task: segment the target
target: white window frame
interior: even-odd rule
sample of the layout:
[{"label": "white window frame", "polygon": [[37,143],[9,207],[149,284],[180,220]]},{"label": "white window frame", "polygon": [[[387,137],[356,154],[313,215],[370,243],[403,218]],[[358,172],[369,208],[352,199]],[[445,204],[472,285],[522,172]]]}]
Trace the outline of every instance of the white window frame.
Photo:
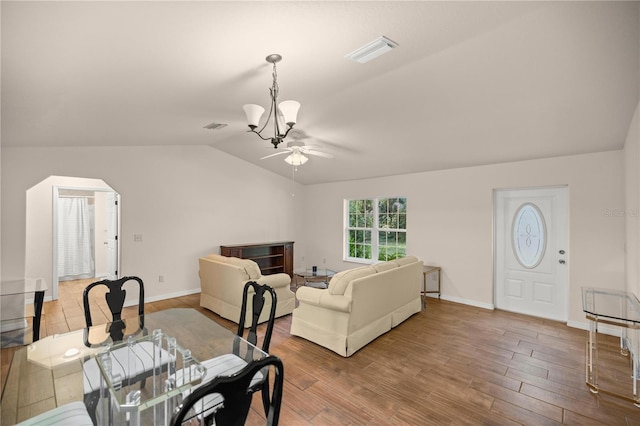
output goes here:
[{"label": "white window frame", "polygon": [[[407,236],[406,217],[405,218],[405,228],[381,228],[379,225],[379,201],[385,199],[396,198],[405,200],[405,217],[406,215],[406,206],[407,198],[403,196],[390,196],[392,197],[353,198],[344,200],[344,217],[343,240],[344,245],[343,250],[343,260],[350,262],[368,264],[374,264],[379,262],[379,232],[403,232],[405,236],[405,245]],[[355,201],[365,201],[370,200],[373,204],[373,225],[371,228],[363,227],[350,227],[350,202]],[[349,238],[351,230],[371,231],[371,259],[366,259],[358,257],[350,257],[350,240]],[[406,248],[404,253],[401,257],[406,256]]]}]

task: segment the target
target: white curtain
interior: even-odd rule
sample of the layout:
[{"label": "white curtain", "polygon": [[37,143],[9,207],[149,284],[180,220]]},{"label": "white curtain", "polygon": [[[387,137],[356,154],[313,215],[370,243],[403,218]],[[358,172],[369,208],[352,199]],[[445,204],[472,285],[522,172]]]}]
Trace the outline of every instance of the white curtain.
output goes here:
[{"label": "white curtain", "polygon": [[59,198],[58,203],[58,273],[59,279],[71,279],[90,278],[94,276],[95,265],[94,260],[94,246],[93,234],[94,218],[93,207],[87,198]]}]

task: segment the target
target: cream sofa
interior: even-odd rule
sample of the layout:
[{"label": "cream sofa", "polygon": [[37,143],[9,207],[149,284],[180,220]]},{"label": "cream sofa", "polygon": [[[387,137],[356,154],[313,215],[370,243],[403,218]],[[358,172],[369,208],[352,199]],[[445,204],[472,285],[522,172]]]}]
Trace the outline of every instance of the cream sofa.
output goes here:
[{"label": "cream sofa", "polygon": [[[214,312],[223,317],[238,323],[239,321],[244,286],[247,281],[255,281],[261,284],[266,284],[274,288],[277,296],[276,317],[287,315],[293,311],[295,304],[295,296],[290,288],[291,278],[288,274],[282,273],[263,276],[257,263],[251,260],[212,254],[199,259],[199,273],[201,285],[200,305]],[[261,322],[266,321],[270,312],[271,302],[268,297],[259,320]],[[251,323],[250,315],[252,304],[251,297],[249,296],[245,321],[247,328]]]},{"label": "cream sofa", "polygon": [[423,279],[423,262],[411,255],[403,258],[370,266],[356,268],[337,273],[330,281],[327,290],[308,287],[297,288],[296,296],[300,305],[293,311],[290,334],[304,338],[327,348],[343,356],[348,357],[373,340],[421,310],[421,287]]}]

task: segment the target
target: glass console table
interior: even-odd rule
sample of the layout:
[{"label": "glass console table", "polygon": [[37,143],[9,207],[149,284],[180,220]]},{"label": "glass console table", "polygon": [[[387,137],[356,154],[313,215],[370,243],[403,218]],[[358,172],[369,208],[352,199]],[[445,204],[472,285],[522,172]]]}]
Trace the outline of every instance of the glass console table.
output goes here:
[{"label": "glass console table", "polygon": [[[601,392],[631,401],[636,407],[640,408],[640,398],[638,386],[640,382],[640,303],[634,294],[628,292],[596,288],[582,288],[583,310],[590,321],[589,337],[586,347],[586,383],[592,393],[596,394]],[[620,343],[612,344],[610,339],[598,339],[599,325],[606,327],[615,327],[620,328]],[[630,375],[629,369],[633,370]]]},{"label": "glass console table", "polygon": [[[41,278],[23,278],[21,279],[3,280],[0,284],[1,321],[3,333],[5,330],[23,329],[25,325],[16,325],[21,319],[23,324],[27,315],[25,304],[26,300],[25,296],[32,293],[34,295],[33,304],[32,343],[39,340],[41,316],[45,292],[48,288],[46,281]],[[22,345],[28,343],[26,336],[22,336],[15,343]],[[4,324],[8,324],[7,328]]]}]

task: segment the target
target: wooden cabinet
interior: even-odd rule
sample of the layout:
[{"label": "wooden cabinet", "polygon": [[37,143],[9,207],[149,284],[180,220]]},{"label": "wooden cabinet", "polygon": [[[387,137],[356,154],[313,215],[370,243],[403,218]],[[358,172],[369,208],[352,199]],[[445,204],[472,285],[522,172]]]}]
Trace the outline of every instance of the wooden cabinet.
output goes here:
[{"label": "wooden cabinet", "polygon": [[224,256],[235,257],[246,259],[250,259],[256,262],[259,266],[263,275],[268,275],[278,273],[286,273],[292,277],[293,271],[293,241],[281,242],[220,246],[220,254]]}]

